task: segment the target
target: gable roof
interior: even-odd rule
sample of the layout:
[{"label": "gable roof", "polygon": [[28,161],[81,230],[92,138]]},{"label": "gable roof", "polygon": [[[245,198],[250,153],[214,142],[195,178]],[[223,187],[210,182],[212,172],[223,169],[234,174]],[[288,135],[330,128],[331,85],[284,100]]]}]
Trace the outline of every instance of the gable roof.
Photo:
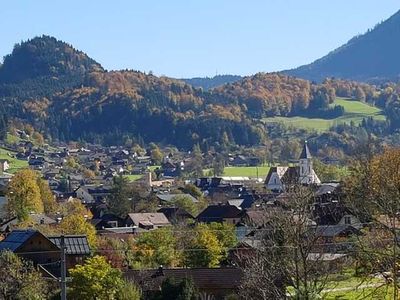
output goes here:
[{"label": "gable roof", "polygon": [[14,252],[24,245],[24,243],[37,234],[42,234],[35,230],[14,230],[1,242],[0,243],[0,251],[3,250],[9,250]]},{"label": "gable roof", "polygon": [[279,166],[277,167],[272,167],[270,168],[265,181],[265,184],[268,184],[273,174],[276,173],[280,179],[284,176],[288,168],[289,167]]},{"label": "gable roof", "polygon": [[157,198],[163,201],[171,202],[174,198],[179,197],[184,197],[189,199],[193,202],[198,202],[198,200],[196,198],[189,194],[156,194]]},{"label": "gable roof", "polygon": [[130,213],[128,214],[128,218],[130,218],[134,224],[138,226],[139,224],[146,225],[170,225],[170,223],[166,217],[163,213],[158,212],[156,213]]},{"label": "gable roof", "polygon": [[[89,255],[90,253],[90,249],[87,238],[85,235],[65,235],[64,238],[66,250],[66,254],[73,255]],[[48,239],[59,248],[61,247],[61,236],[49,236]]]},{"label": "gable roof", "polygon": [[243,276],[243,272],[241,269],[232,267],[223,267],[219,268],[192,268],[170,269],[134,270],[129,270],[124,272],[124,278],[140,283],[147,282],[142,287],[144,291],[159,290],[161,283],[167,278],[171,278],[176,281],[180,281],[184,279],[191,278],[193,281],[195,286],[200,290],[221,290],[234,291],[239,285]]},{"label": "gable roof", "polygon": [[198,222],[220,222],[227,218],[239,218],[242,214],[243,212],[237,206],[231,205],[210,205],[202,211],[197,217]]},{"label": "gable roof", "polygon": [[328,225],[320,226],[316,227],[316,235],[322,237],[334,237],[342,234],[347,235],[349,235],[353,233],[359,233],[359,230],[354,227],[350,225],[344,225],[338,224],[340,225]]}]

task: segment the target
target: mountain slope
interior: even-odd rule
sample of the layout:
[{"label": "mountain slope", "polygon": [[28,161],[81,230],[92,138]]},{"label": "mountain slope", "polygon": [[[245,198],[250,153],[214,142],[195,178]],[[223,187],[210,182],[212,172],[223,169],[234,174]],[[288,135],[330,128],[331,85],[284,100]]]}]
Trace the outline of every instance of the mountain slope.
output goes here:
[{"label": "mountain slope", "polygon": [[330,108],[329,104],[335,99],[335,90],[347,97],[363,98],[359,95],[375,95],[374,90],[368,91],[369,85],[350,84],[346,82],[330,81],[323,84],[315,84],[305,80],[274,73],[260,73],[208,90],[197,88],[182,81],[166,77],[159,77],[141,72],[129,70],[121,71],[105,71],[100,65],[85,54],[54,38],[43,36],[17,45],[15,49],[4,61],[4,65],[0,67],[0,112],[4,109],[9,119],[30,124],[48,137],[60,141],[80,140],[90,142],[110,144],[125,144],[154,142],[174,145],[183,149],[190,149],[197,143],[204,149],[233,145],[252,145],[263,144],[266,140],[266,128],[261,119],[267,117],[304,115],[308,112],[329,114],[341,112]]},{"label": "mountain slope", "polygon": [[332,77],[357,80],[362,81],[371,81],[394,80],[398,78],[400,74],[400,61],[397,56],[400,52],[400,10],[387,20],[379,24],[364,34],[355,37],[342,46],[310,64],[299,67],[295,69],[284,71],[286,74],[316,81],[321,81],[328,77]]},{"label": "mountain slope", "polygon": [[5,56],[4,61],[0,68],[0,83],[11,83],[20,82],[29,79],[35,79],[39,77],[56,77],[82,75],[94,71],[103,71],[103,67],[84,53],[75,49],[68,44],[49,36],[40,36],[16,45],[11,54]]}]

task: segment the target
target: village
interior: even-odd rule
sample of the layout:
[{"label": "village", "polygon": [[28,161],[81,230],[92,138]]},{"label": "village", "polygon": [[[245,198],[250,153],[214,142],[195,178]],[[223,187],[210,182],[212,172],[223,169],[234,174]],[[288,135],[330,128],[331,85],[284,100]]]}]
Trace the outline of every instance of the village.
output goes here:
[{"label": "village", "polygon": [[[321,182],[313,167],[312,154],[305,140],[300,156],[293,160],[290,166],[271,166],[265,178],[233,177],[213,175],[196,177],[185,172],[185,168],[197,169],[192,163],[203,154],[183,153],[162,153],[157,147],[144,153],[133,152],[123,147],[105,147],[89,145],[79,148],[71,148],[67,145],[57,146],[38,146],[22,138],[18,146],[2,145],[9,150],[13,158],[27,162],[27,167],[47,184],[54,200],[51,209],[44,203],[44,209],[28,211],[24,218],[14,211],[13,215],[8,204],[10,198],[14,197],[11,186],[20,170],[13,174],[7,172],[12,166],[11,160],[3,159],[0,164],[2,171],[0,177],[2,200],[0,232],[2,238],[0,250],[9,250],[39,267],[44,276],[58,281],[64,271],[66,287],[70,270],[94,255],[104,256],[113,267],[121,270],[124,278],[135,283],[148,299],[160,290],[165,279],[170,278],[177,282],[191,277],[194,286],[199,292],[220,299],[227,299],[239,294],[239,288],[246,279],[246,261],[262,253],[270,233],[275,231],[272,219],[281,214],[286,221],[300,226],[304,233],[312,232],[312,244],[308,245],[305,265],[323,264],[331,267],[348,264],[354,253],[354,237],[363,235],[363,230],[368,224],[364,223],[346,207],[344,192],[340,182]],[[261,161],[256,157],[247,157],[239,155],[223,158],[224,164],[240,166],[257,166]],[[218,245],[216,250],[206,241],[207,229]],[[61,253],[65,254],[64,267],[60,266],[62,259]],[[214,165],[214,174],[221,168]],[[87,224],[79,227],[79,221]],[[70,217],[78,213],[76,219]],[[297,242],[303,244],[303,238]]]}]

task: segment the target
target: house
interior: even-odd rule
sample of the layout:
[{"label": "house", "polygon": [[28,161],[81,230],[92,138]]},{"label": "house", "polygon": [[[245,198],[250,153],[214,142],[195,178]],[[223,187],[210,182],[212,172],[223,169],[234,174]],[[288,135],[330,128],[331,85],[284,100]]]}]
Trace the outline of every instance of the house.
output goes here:
[{"label": "house", "polygon": [[13,176],[13,174],[8,174],[10,173],[2,172],[4,173],[0,174],[0,189],[6,188],[11,180]]},{"label": "house", "polygon": [[[27,230],[13,230],[4,240],[0,242],[0,251],[5,250],[9,250],[22,257],[31,261],[36,265],[40,265],[53,275],[58,276],[60,267],[59,264],[61,251],[60,249],[61,237],[47,237],[38,231],[29,229]],[[78,236],[73,235],[69,236],[65,236],[64,238],[66,249],[66,259],[67,269],[74,267],[78,263],[82,263],[85,258],[90,255],[90,250],[86,236]]]},{"label": "house", "polygon": [[[90,256],[91,252],[89,244],[86,235],[64,235],[64,242],[66,249],[66,263],[67,269],[73,268],[77,264],[82,264],[87,257]],[[49,236],[48,239],[59,248],[61,247],[61,236]]]},{"label": "house", "polygon": [[362,222],[355,216],[351,214],[345,214],[340,220],[338,223],[338,225],[350,225],[357,229],[361,229],[363,226]]},{"label": "house", "polygon": [[102,214],[101,217],[91,219],[90,221],[94,226],[96,230],[101,230],[107,228],[114,228],[121,227],[125,226],[125,220],[111,213],[105,213],[107,214]]},{"label": "house", "polygon": [[313,169],[312,157],[309,149],[305,141],[299,160],[299,164],[297,166],[283,167],[273,167],[270,169],[265,181],[265,184],[268,189],[274,191],[283,191],[285,183],[292,182],[296,182],[300,184],[309,185],[318,185],[322,183]]},{"label": "house", "polygon": [[188,278],[192,279],[195,287],[201,293],[209,295],[209,299],[225,299],[229,295],[235,294],[238,290],[241,281],[243,277],[243,273],[241,269],[232,267],[210,268],[180,268],[168,269],[160,267],[159,269],[145,270],[128,270],[123,273],[126,280],[132,281],[139,285],[145,296],[151,295],[160,291],[162,282],[168,277],[176,282],[179,282]]},{"label": "house", "polygon": [[172,177],[179,176],[180,171],[180,167],[178,166],[174,163],[169,160],[168,160],[162,164],[161,167],[162,172],[164,175],[165,176],[170,176]]},{"label": "house", "polygon": [[188,212],[184,209],[183,208],[171,207],[162,207],[164,208],[160,208],[157,212],[163,213],[169,221],[171,224],[175,224],[183,222],[192,221],[194,220],[194,217]]},{"label": "house", "polygon": [[129,213],[126,219],[126,226],[136,226],[140,228],[148,230],[155,229],[171,225],[171,224],[167,218],[163,213],[158,212],[156,213]]},{"label": "house", "polygon": [[316,243],[316,248],[317,252],[334,253],[340,251],[346,251],[352,247],[352,243],[346,243],[351,235],[359,235],[361,234],[360,230],[350,225],[340,225],[334,225],[314,226],[313,234],[318,240]]},{"label": "house", "polygon": [[5,159],[0,159],[0,173],[2,173],[9,169],[10,168],[10,164],[9,160]]},{"label": "house", "polygon": [[230,165],[235,166],[237,167],[248,166],[248,161],[246,157],[242,155],[240,155],[236,156],[231,162],[230,160]]},{"label": "house", "polygon": [[197,221],[203,223],[220,222],[220,223],[224,222],[232,224],[236,224],[240,221],[243,214],[243,211],[236,206],[232,205],[210,205],[202,211],[196,218]]},{"label": "house", "polygon": [[107,196],[110,195],[111,191],[111,187],[107,186],[99,185],[100,186],[94,185],[87,185],[85,186],[80,186],[75,192],[78,199],[79,199],[84,203],[89,203],[100,202],[106,199]]},{"label": "house", "polygon": [[[57,221],[42,213],[33,213],[29,214],[29,221],[36,225],[52,225],[57,223]],[[14,217],[7,220],[4,220],[0,225],[0,232],[9,232],[13,230],[13,228],[17,226],[20,222],[17,218],[18,217]]]},{"label": "house", "polygon": [[240,197],[241,198],[235,199],[229,199],[227,202],[227,204],[232,205],[234,205],[241,209],[246,209],[251,208],[255,200],[255,199],[254,195],[250,194],[245,194]]}]

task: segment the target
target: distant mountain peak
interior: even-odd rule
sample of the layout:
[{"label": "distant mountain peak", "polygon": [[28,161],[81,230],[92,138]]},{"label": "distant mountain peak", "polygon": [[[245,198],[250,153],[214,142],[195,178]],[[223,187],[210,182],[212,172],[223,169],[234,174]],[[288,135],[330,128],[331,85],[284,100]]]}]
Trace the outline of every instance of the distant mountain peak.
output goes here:
[{"label": "distant mountain peak", "polygon": [[42,35],[15,45],[12,53],[4,57],[3,63],[0,67],[0,82],[20,82],[30,78],[45,77],[56,77],[67,75],[80,75],[94,71],[103,71],[102,66],[83,52],[75,49],[69,44],[47,35]]},{"label": "distant mountain peak", "polygon": [[286,74],[316,81],[321,81],[328,77],[332,77],[364,81],[368,81],[397,80],[400,76],[400,61],[397,56],[400,52],[400,10],[388,19],[378,24],[372,29],[363,34],[355,36],[345,44],[329,53],[325,56],[309,64],[290,70],[282,71]]}]

